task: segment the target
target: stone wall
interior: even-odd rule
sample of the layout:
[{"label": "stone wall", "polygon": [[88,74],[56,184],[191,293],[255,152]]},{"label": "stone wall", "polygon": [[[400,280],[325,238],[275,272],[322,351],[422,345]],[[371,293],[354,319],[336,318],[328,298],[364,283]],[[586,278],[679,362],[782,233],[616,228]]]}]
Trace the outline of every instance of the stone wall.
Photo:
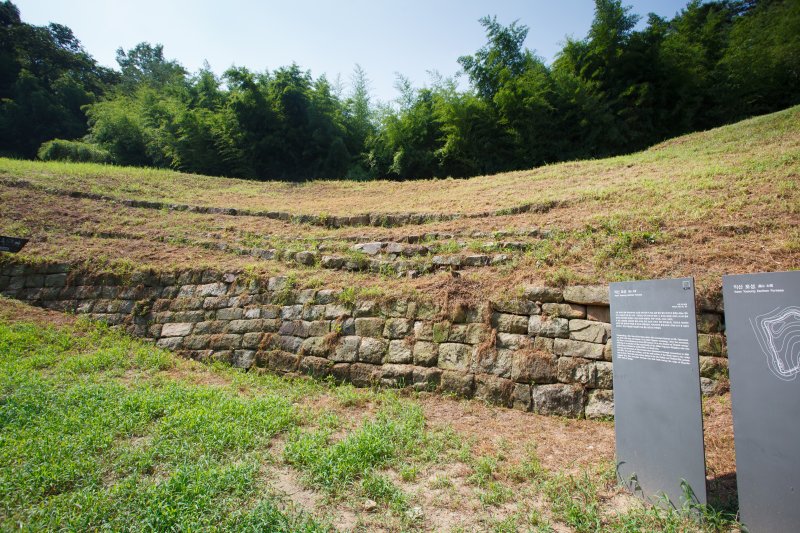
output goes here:
[{"label": "stone wall", "polygon": [[[487,302],[478,306],[452,305],[446,309],[418,301],[348,301],[348,292],[321,289],[295,290],[286,277],[252,280],[240,275],[210,271],[186,271],[178,273],[139,272],[124,280],[115,275],[92,275],[58,264],[25,265],[6,261],[0,265],[1,294],[47,308],[85,314],[198,360],[222,360],[245,369],[266,369],[280,373],[301,373],[351,382],[358,386],[410,387],[478,398],[500,405],[551,415],[594,418],[613,415],[611,336],[607,286],[577,286],[564,288],[528,287],[518,297],[500,302]],[[719,303],[698,302],[698,325],[703,393],[710,394],[724,387],[727,368],[723,317]]]}]

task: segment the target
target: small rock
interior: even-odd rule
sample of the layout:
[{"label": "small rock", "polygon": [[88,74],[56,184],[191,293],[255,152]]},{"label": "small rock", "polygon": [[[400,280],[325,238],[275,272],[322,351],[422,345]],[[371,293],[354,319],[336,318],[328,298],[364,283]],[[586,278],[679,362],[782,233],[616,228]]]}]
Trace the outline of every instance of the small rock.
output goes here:
[{"label": "small rock", "polygon": [[360,243],[353,246],[354,251],[359,251],[369,255],[375,255],[380,252],[382,248],[384,243],[380,242],[371,242],[367,243]]},{"label": "small rock", "polygon": [[424,513],[422,507],[418,506],[414,506],[406,511],[406,516],[408,520],[413,521],[420,521],[424,518]]},{"label": "small rock", "polygon": [[368,512],[372,512],[373,511],[377,508],[377,504],[374,500],[368,499],[364,501],[363,506],[364,511]]}]

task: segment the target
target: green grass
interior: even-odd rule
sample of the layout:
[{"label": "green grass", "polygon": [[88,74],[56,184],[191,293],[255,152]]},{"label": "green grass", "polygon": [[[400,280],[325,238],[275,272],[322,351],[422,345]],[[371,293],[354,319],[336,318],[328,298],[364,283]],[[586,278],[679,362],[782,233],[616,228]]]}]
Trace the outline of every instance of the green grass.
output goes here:
[{"label": "green grass", "polygon": [[259,469],[266,457],[269,440],[299,423],[299,414],[288,395],[279,389],[247,399],[232,388],[214,387],[165,376],[178,365],[171,354],[98,326],[82,324],[77,332],[61,331],[32,324],[0,324],[0,528],[46,529],[177,530],[227,530],[324,531],[328,528],[303,515],[282,512],[276,499],[262,491]]}]

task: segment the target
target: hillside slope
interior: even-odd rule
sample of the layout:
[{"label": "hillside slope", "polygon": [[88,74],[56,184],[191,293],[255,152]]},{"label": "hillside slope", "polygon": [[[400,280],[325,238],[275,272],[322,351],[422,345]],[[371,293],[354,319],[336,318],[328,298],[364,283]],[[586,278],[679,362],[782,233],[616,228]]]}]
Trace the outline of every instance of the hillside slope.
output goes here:
[{"label": "hillside slope", "polygon": [[[352,182],[266,183],[191,175],[159,170],[21,161],[0,159],[0,233],[32,238],[21,257],[85,261],[96,268],[128,269],[141,267],[214,266],[224,269],[247,269],[258,274],[289,273],[304,285],[376,287],[387,293],[397,291],[489,296],[515,290],[523,282],[544,281],[554,284],[598,282],[635,278],[694,275],[703,287],[715,290],[723,273],[800,268],[800,106],[785,111],[673,139],[636,154],[600,160],[565,163],[525,171],[458,180]],[[457,278],[442,270],[463,270]],[[362,247],[356,245],[378,241],[383,245]]]}]

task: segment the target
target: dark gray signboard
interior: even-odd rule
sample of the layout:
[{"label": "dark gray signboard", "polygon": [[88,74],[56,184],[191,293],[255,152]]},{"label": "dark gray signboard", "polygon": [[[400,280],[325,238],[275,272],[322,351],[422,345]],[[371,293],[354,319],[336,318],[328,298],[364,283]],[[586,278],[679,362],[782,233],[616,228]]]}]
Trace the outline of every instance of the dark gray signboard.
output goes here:
[{"label": "dark gray signboard", "polygon": [[723,285],[737,471],[737,481],[741,521],[754,533],[765,531],[797,531],[800,526],[800,271],[790,272],[724,276]]},{"label": "dark gray signboard", "polygon": [[0,236],[0,251],[15,253],[19,252],[22,248],[28,241],[28,239],[14,237]]},{"label": "dark gray signboard", "polygon": [[636,493],[654,503],[666,503],[665,496],[673,506],[680,507],[689,502],[706,503],[706,477],[693,278],[675,279],[614,283],[610,284],[610,305],[612,322],[616,448],[618,474],[621,482]]}]

